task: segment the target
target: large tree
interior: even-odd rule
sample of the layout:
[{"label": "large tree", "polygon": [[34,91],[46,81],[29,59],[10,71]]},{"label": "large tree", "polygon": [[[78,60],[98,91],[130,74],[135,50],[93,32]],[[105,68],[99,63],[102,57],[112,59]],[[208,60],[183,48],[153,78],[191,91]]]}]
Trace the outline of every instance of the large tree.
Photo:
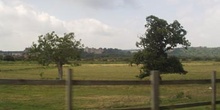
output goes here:
[{"label": "large tree", "polygon": [[62,79],[63,73],[63,65],[71,62],[68,61],[71,60],[77,60],[80,58],[80,54],[83,46],[80,41],[80,40],[78,41],[74,39],[74,33],[63,34],[65,35],[63,37],[59,37],[55,32],[50,32],[52,33],[48,33],[45,35],[40,35],[38,41],[38,43],[33,43],[30,49],[29,50],[30,56],[36,60],[41,64],[44,65],[48,65],[53,62],[55,63],[58,69],[58,75],[59,79]]},{"label": "large tree", "polygon": [[168,57],[167,52],[180,45],[181,45],[186,48],[191,45],[189,44],[191,43],[187,40],[186,40],[185,36],[187,33],[186,31],[176,19],[173,23],[168,24],[166,20],[161,19],[155,16],[151,15],[146,18],[147,24],[146,22],[145,28],[146,26],[146,31],[144,35],[140,37],[140,42],[136,42],[136,46],[141,48],[141,50],[134,55],[133,59],[133,63],[140,64],[144,65],[141,69],[140,73],[139,78],[143,78],[150,75],[150,71],[153,70],[158,70],[162,73],[188,73],[183,69],[182,65],[178,59],[174,57]]}]

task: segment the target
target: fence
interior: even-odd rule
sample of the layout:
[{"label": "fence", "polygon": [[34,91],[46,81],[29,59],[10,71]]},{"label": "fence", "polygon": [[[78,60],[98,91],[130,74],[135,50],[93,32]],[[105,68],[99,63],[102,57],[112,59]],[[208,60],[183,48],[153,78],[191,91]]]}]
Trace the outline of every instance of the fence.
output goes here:
[{"label": "fence", "polygon": [[[120,109],[123,110],[154,110],[174,108],[183,108],[199,106],[210,105],[212,106],[212,110],[216,110],[216,104],[220,104],[220,101],[216,101],[216,83],[220,83],[220,79],[216,79],[216,74],[215,70],[212,74],[212,77],[210,81],[210,79],[200,80],[175,80],[159,81],[159,72],[157,71],[152,71],[151,74],[151,81],[124,81],[104,80],[106,81],[98,80],[72,80],[72,72],[71,68],[68,72],[67,76],[67,80],[33,80],[13,79],[0,79],[0,85],[65,85],[66,83],[67,103],[67,110],[71,110],[73,109],[72,104],[72,96],[73,98],[72,91],[72,86],[77,85],[151,85],[152,90],[151,93],[151,107],[141,108],[130,108]],[[163,106],[159,106],[159,85],[174,85],[193,84],[209,84],[211,83],[212,85],[212,100],[209,102],[200,102],[194,103],[180,104]]]}]

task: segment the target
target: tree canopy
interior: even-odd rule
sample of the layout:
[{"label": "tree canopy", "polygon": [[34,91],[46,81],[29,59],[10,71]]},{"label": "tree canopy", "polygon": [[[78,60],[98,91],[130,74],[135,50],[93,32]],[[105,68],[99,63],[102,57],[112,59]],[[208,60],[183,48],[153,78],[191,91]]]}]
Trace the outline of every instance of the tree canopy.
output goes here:
[{"label": "tree canopy", "polygon": [[80,54],[83,46],[80,41],[80,40],[78,41],[74,39],[74,33],[63,34],[65,35],[63,37],[59,37],[55,32],[50,32],[52,33],[48,33],[45,35],[40,35],[38,40],[38,44],[34,43],[33,44],[29,50],[30,56],[36,60],[41,64],[44,65],[48,65],[53,62],[57,65],[58,69],[58,73],[59,79],[62,79],[63,73],[63,65],[71,62],[68,61],[71,60],[77,60],[80,58]]},{"label": "tree canopy", "polygon": [[133,59],[133,63],[139,64],[143,64],[140,75],[137,77],[142,78],[143,78],[150,75],[150,71],[153,70],[158,70],[162,73],[185,73],[187,72],[183,69],[182,65],[179,60],[175,57],[168,57],[167,52],[180,45],[182,45],[185,49],[186,47],[190,46],[190,42],[184,36],[188,33],[187,32],[176,19],[172,24],[168,24],[166,20],[161,19],[155,16],[151,15],[146,18],[147,24],[146,22],[145,28],[146,26],[146,31],[144,35],[140,37],[140,42],[136,42],[136,46],[142,48],[141,50],[134,55]]}]

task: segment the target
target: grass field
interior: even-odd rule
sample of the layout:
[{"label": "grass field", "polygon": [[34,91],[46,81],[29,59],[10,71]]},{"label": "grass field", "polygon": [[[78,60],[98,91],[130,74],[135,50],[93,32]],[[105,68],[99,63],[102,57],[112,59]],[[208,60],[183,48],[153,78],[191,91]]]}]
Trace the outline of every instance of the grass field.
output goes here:
[{"label": "grass field", "polygon": [[[132,107],[145,107],[150,105],[150,86],[74,86],[73,91],[74,95],[73,102],[74,109],[78,110],[91,109],[108,109]],[[0,110],[63,110],[66,108],[65,101],[65,86],[43,86],[9,85],[0,85]],[[72,68],[74,72],[73,79],[82,80],[139,80],[135,76],[139,74],[139,67],[134,65],[132,67],[127,64],[83,64],[80,66],[74,67],[65,65],[65,73],[68,68]],[[161,86],[160,91],[161,105],[167,105],[181,103],[185,103],[203,101],[211,101],[211,95],[210,84],[204,85],[187,85],[175,86],[177,85]],[[52,65],[49,67],[43,67],[37,64],[28,62],[0,62],[0,79],[57,79],[57,69]],[[220,76],[218,73],[220,70],[220,62],[184,62],[183,64],[185,69],[189,72],[185,75],[174,74],[170,74],[162,75],[163,80],[168,80],[197,79],[210,79],[212,71],[215,70],[217,71],[217,78],[220,78]],[[185,109],[179,109],[182,110],[211,110],[210,106],[205,106],[203,107],[196,107]],[[217,96],[220,96],[220,86],[218,83],[217,88]],[[143,80],[150,80],[147,78]],[[219,101],[220,97],[217,97]],[[220,109],[220,106],[217,107]]]}]

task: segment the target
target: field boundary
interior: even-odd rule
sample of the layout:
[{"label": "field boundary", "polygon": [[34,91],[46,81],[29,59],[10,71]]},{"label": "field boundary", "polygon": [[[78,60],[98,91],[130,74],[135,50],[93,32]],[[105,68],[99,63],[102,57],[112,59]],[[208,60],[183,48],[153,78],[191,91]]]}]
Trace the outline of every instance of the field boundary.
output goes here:
[{"label": "field boundary", "polygon": [[[160,81],[159,78],[159,72],[157,71],[152,71],[151,73],[151,77],[152,81],[148,81],[138,80],[139,81],[131,80],[72,80],[72,71],[73,70],[69,69],[67,75],[67,80],[38,80],[18,79],[0,79],[0,85],[66,85],[67,102],[67,110],[71,110],[73,109],[72,104],[72,96],[73,98],[72,90],[72,86],[83,85],[87,86],[100,85],[116,85],[114,86],[121,85],[148,85],[152,87],[151,96],[152,101],[151,103],[151,107],[145,108],[125,108],[120,110],[154,110],[176,108],[185,108],[199,106],[212,105],[212,110],[216,110],[216,104],[220,104],[220,101],[216,101],[216,83],[220,83],[220,79],[216,79],[216,74],[215,70],[212,74],[212,77],[210,81],[210,79],[192,80],[170,80]],[[159,86],[162,85],[176,85],[195,84],[209,84],[211,83],[212,85],[212,92],[211,97],[212,95],[212,100],[208,102],[200,102],[181,104],[159,106]]]},{"label": "field boundary", "polygon": [[[150,85],[151,83],[151,81],[145,81],[125,80],[72,80],[71,83],[73,86],[76,85],[92,86],[95,85]],[[19,79],[0,79],[0,85],[66,85],[66,80],[37,80]],[[210,84],[211,82],[211,80],[209,79],[203,79],[199,80],[168,80],[160,81],[159,85],[178,85],[195,84]],[[216,83],[220,83],[220,79],[216,79]]]}]

